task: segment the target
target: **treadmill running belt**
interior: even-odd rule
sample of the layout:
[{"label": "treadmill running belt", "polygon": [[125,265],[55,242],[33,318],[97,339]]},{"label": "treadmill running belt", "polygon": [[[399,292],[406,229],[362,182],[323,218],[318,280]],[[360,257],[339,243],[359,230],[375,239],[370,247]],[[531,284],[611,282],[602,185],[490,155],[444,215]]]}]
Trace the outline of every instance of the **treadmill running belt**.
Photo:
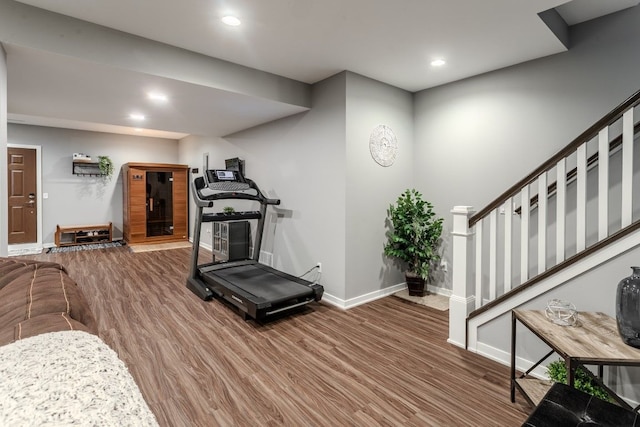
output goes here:
[{"label": "treadmill running belt", "polygon": [[313,290],[308,286],[298,283],[255,265],[242,265],[224,269],[208,273],[211,277],[218,277],[251,294],[269,301],[275,303],[306,296],[313,293]]}]

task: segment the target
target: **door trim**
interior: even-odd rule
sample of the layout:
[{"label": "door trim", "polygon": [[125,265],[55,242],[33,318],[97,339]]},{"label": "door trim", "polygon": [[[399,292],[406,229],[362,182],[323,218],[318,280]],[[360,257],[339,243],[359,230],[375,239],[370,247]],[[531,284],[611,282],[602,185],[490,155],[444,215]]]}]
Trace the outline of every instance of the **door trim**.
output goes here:
[{"label": "door trim", "polygon": [[[42,236],[42,221],[43,215],[42,192],[42,171],[41,150],[41,146],[17,144],[8,143],[6,148],[13,148],[34,149],[36,152],[36,174],[37,196],[37,204],[38,208],[37,215],[37,239],[35,243],[20,244],[8,245],[8,255],[11,256],[41,253],[43,249]],[[6,178],[2,181],[6,183]]]}]

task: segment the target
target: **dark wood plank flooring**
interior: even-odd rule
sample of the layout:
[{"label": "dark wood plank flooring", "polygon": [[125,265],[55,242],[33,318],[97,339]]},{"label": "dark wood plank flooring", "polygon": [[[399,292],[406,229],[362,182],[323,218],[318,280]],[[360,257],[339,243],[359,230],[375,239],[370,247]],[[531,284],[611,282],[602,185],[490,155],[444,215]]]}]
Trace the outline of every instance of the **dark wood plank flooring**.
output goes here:
[{"label": "dark wood plank flooring", "polygon": [[315,304],[299,313],[264,324],[244,320],[219,301],[204,302],[185,288],[190,248],[133,254],[124,248],[29,256],[25,258],[55,261],[65,265],[84,292],[97,318],[101,336],[124,360],[161,426],[520,426],[531,409],[520,399],[513,405],[509,400],[509,368],[446,343],[449,315],[390,296],[346,311],[322,304]]}]

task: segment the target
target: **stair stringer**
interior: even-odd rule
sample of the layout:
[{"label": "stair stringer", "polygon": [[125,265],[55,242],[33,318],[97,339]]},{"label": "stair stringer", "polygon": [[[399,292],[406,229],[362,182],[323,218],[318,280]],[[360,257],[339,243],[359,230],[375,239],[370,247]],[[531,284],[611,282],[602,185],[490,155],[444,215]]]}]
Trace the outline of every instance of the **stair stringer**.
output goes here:
[{"label": "stair stringer", "polygon": [[[562,286],[569,281],[589,272],[632,249],[640,247],[640,229],[617,240],[598,251],[583,258],[533,286],[517,294],[486,311],[472,318],[467,320],[467,349],[473,352],[508,366],[510,362],[510,349],[499,349],[486,345],[478,341],[479,331],[481,327],[502,316],[509,315],[512,310],[534,301],[537,298],[554,289]],[[546,299],[537,304],[535,309],[544,309],[547,301]],[[531,366],[531,361],[523,361],[522,365],[526,368]],[[511,334],[511,330],[504,330],[505,335]],[[517,361],[517,368],[521,369],[521,363]],[[509,319],[508,325],[512,324]]]}]

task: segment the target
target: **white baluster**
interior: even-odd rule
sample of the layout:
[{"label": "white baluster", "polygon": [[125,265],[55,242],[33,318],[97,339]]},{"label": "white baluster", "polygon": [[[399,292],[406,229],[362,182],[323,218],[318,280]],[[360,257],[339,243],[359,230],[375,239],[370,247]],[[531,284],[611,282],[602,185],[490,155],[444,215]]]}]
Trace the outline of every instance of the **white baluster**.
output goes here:
[{"label": "white baluster", "polygon": [[538,179],[538,206],[537,210],[538,216],[538,274],[543,273],[546,269],[546,242],[547,220],[547,200],[548,196],[547,181],[547,174],[545,170]]},{"label": "white baluster", "polygon": [[587,166],[586,143],[583,143],[577,150],[576,166],[577,164],[576,181],[577,202],[576,207],[576,254],[584,250],[586,246],[586,174]]},{"label": "white baluster", "polygon": [[476,223],[474,227],[475,229],[476,249],[475,254],[476,259],[475,262],[475,284],[476,308],[480,308],[483,304],[482,270],[483,266],[482,262],[482,258],[483,250],[482,252],[483,242],[483,221],[481,220]]},{"label": "white baluster", "polygon": [[521,284],[528,280],[529,256],[529,229],[530,207],[530,198],[529,185],[525,185],[521,192],[521,259],[520,265],[521,271]]},{"label": "white baluster", "polygon": [[489,234],[490,245],[489,252],[489,300],[492,301],[496,299],[497,277],[497,209],[494,209],[489,216],[490,225]]},{"label": "white baluster", "polygon": [[606,127],[599,132],[598,142],[599,140],[598,159],[598,240],[602,240],[608,236],[608,204],[609,182],[609,127]]},{"label": "white baluster", "polygon": [[622,229],[632,223],[632,205],[633,159],[633,107],[623,114],[623,131],[622,154]]},{"label": "white baluster", "polygon": [[512,198],[508,198],[504,204],[504,292],[511,290],[512,273],[512,233],[513,211],[513,205]]},{"label": "white baluster", "polygon": [[556,265],[564,261],[566,254],[565,250],[566,242],[566,157],[557,162],[556,171],[557,171],[556,184]]}]

